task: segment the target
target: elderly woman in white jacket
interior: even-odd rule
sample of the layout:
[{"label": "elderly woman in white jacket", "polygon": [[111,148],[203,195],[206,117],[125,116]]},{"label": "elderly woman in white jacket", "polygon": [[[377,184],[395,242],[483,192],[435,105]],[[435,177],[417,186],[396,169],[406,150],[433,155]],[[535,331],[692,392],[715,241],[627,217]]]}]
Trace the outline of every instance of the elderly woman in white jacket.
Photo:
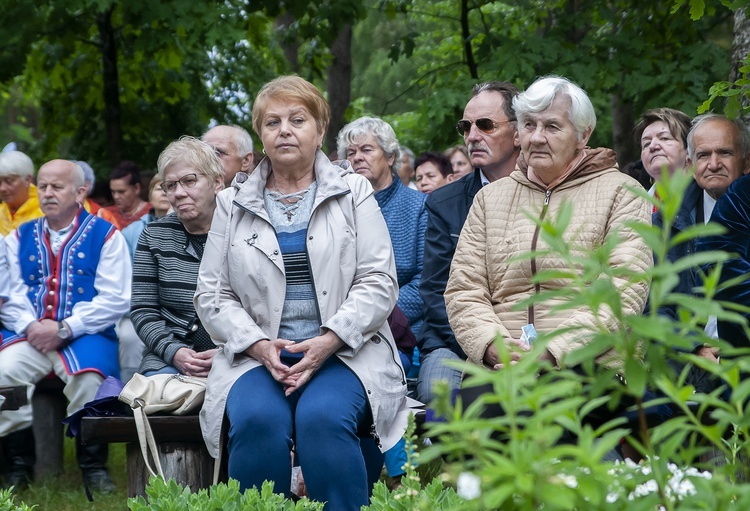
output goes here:
[{"label": "elderly woman in white jacket", "polygon": [[382,453],[396,443],[405,430],[405,377],[386,319],[395,303],[398,290],[393,256],[388,231],[367,179],[333,165],[320,149],[331,111],[317,88],[299,77],[285,76],[264,85],[253,106],[253,127],[262,140],[266,157],[244,183],[220,193],[199,276],[195,300],[197,314],[220,349],[214,359],[200,421],[210,454],[218,457],[224,414],[228,423],[228,476],[239,480],[243,488],[259,487],[264,480],[274,481],[276,490],[289,495],[291,475],[290,450],[295,450],[304,474],[309,496],[333,510],[358,510],[369,502],[370,491],[383,465]]}]

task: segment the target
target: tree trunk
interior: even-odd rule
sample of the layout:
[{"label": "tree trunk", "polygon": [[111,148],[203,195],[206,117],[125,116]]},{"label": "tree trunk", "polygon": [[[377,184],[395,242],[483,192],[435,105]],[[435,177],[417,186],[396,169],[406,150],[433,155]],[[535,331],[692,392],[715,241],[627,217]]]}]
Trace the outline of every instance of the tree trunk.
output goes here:
[{"label": "tree trunk", "polygon": [[331,119],[325,141],[325,150],[327,154],[336,150],[336,137],[345,124],[345,117],[346,109],[350,103],[351,91],[352,61],[351,49],[352,39],[352,24],[346,24],[341,26],[339,33],[330,50],[334,60],[328,70],[328,99],[331,109]]},{"label": "tree trunk", "polygon": [[[285,56],[290,66],[291,72],[297,74],[299,73],[299,56],[298,58],[299,43],[296,39],[291,38],[288,33],[285,33],[281,39],[281,45]],[[277,30],[282,27],[286,30],[294,22],[294,18],[289,12],[284,12],[277,17],[274,23]]]},{"label": "tree trunk", "polygon": [[621,169],[628,163],[638,159],[638,152],[633,137],[633,131],[634,125],[633,114],[634,104],[630,101],[625,101],[621,99],[618,93],[614,93],[610,96],[612,115],[612,127],[613,149],[616,150],[618,163]]},{"label": "tree trunk", "polygon": [[104,118],[106,137],[106,146],[110,164],[115,167],[123,158],[121,119],[121,110],[119,94],[119,83],[117,63],[117,48],[114,29],[111,22],[111,17],[114,5],[104,12],[97,14],[96,18],[101,44],[103,79]]},{"label": "tree trunk", "polygon": [[469,10],[468,0],[461,0],[460,13],[460,19],[464,52],[467,66],[469,69],[470,75],[474,80],[478,80],[478,68],[474,58],[471,44],[469,22],[468,18]]},{"label": "tree trunk", "polygon": [[[733,46],[732,51],[732,68],[730,72],[729,81],[733,82],[743,77],[739,70],[744,64],[750,51],[750,20],[747,15],[747,9],[743,7],[734,12]],[[740,96],[742,104],[745,109],[740,115],[741,119],[747,124],[750,120],[750,112],[746,110],[750,104],[750,98],[746,93]]]}]

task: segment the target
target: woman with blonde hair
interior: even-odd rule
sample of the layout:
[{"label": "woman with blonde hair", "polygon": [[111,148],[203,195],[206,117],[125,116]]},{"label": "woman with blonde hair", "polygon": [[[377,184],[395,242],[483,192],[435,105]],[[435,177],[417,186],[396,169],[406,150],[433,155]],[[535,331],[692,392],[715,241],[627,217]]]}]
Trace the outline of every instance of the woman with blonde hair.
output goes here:
[{"label": "woman with blonde hair", "polygon": [[389,235],[368,180],[334,164],[320,150],[331,112],[321,93],[312,84],[296,76],[282,76],[263,86],[253,105],[253,126],[261,139],[266,156],[247,180],[219,194],[217,207],[206,248],[195,299],[198,315],[219,347],[210,375],[200,423],[209,452],[216,458],[220,452],[224,416],[227,420],[228,475],[240,481],[241,488],[260,487],[264,480],[274,481],[276,491],[289,495],[292,468],[288,454],[293,448],[304,473],[308,495],[332,510],[358,510],[369,502],[370,491],[382,468],[384,452],[400,439],[405,429],[405,376],[386,320],[397,296],[396,274]]}]

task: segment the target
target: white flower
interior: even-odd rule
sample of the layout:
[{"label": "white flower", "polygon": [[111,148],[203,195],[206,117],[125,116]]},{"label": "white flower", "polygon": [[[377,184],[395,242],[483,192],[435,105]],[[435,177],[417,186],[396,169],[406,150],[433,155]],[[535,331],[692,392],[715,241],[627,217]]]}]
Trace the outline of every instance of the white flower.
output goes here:
[{"label": "white flower", "polygon": [[647,495],[654,492],[658,491],[658,486],[655,480],[651,479],[645,483],[637,486],[631,494],[631,496],[639,497]]},{"label": "white flower", "polygon": [[572,475],[566,474],[560,474],[559,476],[563,483],[570,488],[577,488],[578,484],[576,477]]},{"label": "white flower", "polygon": [[617,493],[608,493],[608,494],[606,497],[606,502],[611,504],[612,503],[616,502],[618,500],[619,496]]},{"label": "white flower", "polygon": [[481,494],[481,481],[479,477],[469,472],[462,472],[459,476],[457,482],[457,494],[462,498],[466,500],[472,500],[478,498]]}]

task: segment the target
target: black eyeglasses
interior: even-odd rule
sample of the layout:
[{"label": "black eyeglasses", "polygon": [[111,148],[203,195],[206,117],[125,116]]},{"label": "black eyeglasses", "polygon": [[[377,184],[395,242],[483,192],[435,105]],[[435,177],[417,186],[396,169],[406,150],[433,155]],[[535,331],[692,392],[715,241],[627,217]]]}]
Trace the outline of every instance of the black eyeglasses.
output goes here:
[{"label": "black eyeglasses", "polygon": [[176,192],[177,185],[179,184],[185,189],[189,189],[194,187],[198,183],[198,178],[197,174],[193,173],[184,176],[178,180],[172,181],[165,181],[160,184],[160,188],[167,194],[172,194]]},{"label": "black eyeglasses", "polygon": [[463,119],[459,121],[456,126],[460,135],[465,136],[471,129],[472,124],[475,124],[482,133],[489,134],[495,131],[500,124],[514,122],[510,120],[497,122],[489,118],[480,118],[473,121]]}]

